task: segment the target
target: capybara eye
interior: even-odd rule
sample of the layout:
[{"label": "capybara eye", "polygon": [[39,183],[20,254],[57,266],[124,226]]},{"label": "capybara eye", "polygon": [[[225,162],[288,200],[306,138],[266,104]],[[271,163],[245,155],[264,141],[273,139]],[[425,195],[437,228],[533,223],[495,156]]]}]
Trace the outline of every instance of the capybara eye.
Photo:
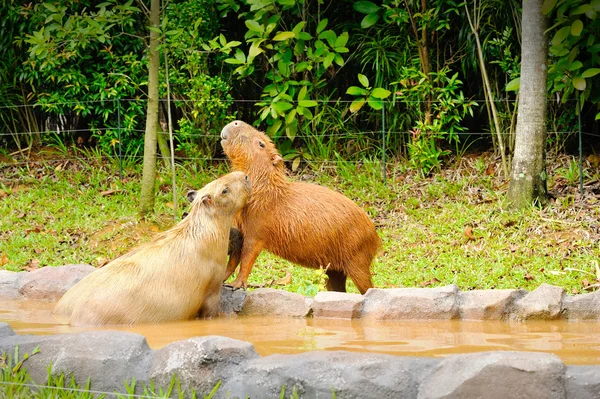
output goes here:
[{"label": "capybara eye", "polygon": [[265,148],[265,144],[261,141],[259,141],[259,145],[260,147]]},{"label": "capybara eye", "polygon": [[224,188],[222,192],[222,194],[227,194],[229,192],[228,188]]}]

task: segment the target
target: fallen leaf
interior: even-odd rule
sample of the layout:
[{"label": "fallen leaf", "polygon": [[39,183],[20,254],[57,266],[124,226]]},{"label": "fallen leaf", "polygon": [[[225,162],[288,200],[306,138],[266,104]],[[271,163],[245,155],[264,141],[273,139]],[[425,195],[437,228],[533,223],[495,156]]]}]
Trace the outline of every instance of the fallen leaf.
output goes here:
[{"label": "fallen leaf", "polygon": [[28,236],[31,233],[40,233],[41,231],[42,230],[38,227],[34,227],[32,228],[26,229],[24,233],[26,235],[24,236]]},{"label": "fallen leaf", "polygon": [[8,195],[4,190],[0,190],[0,199],[8,196]]},{"label": "fallen leaf", "polygon": [[34,252],[39,255],[40,254],[42,253],[42,250],[38,248],[36,248],[35,247]]},{"label": "fallen leaf", "polygon": [[18,214],[17,218],[20,219],[24,218],[26,214],[22,212]]},{"label": "fallen leaf", "polygon": [[583,279],[582,282],[583,287],[586,288],[590,286],[590,282],[587,279]]},{"label": "fallen leaf", "polygon": [[474,240],[476,239],[474,235],[473,234],[473,230],[471,226],[467,226],[464,231],[464,235],[470,240]]},{"label": "fallen leaf", "polygon": [[288,271],[287,271],[285,276],[277,281],[276,284],[279,285],[287,285],[291,284],[292,280],[292,276],[290,272]]},{"label": "fallen leaf", "polygon": [[172,202],[168,202],[164,204],[166,205],[165,206],[171,209],[174,209],[174,204]]},{"label": "fallen leaf", "polygon": [[9,256],[5,253],[4,252],[0,258],[0,267],[4,266],[4,265],[8,264],[9,260],[8,257]]},{"label": "fallen leaf", "polygon": [[23,270],[28,271],[32,271],[40,268],[40,261],[37,259],[32,259],[24,266]]},{"label": "fallen leaf", "polygon": [[99,268],[100,268],[107,264],[109,260],[107,258],[103,257],[97,257],[96,260],[98,269]]},{"label": "fallen leaf", "polygon": [[493,163],[492,163],[486,168],[485,173],[485,175],[489,176],[494,175],[495,171],[495,167]]},{"label": "fallen leaf", "polygon": [[105,196],[112,195],[119,192],[124,191],[120,189],[116,189],[114,190],[110,190],[102,191],[100,194],[100,196]]},{"label": "fallen leaf", "polygon": [[440,282],[441,281],[436,278],[433,278],[433,279],[423,282],[420,285],[420,287],[426,287]]},{"label": "fallen leaf", "polygon": [[529,273],[527,273],[524,275],[524,279],[528,281],[534,280],[534,276]]}]

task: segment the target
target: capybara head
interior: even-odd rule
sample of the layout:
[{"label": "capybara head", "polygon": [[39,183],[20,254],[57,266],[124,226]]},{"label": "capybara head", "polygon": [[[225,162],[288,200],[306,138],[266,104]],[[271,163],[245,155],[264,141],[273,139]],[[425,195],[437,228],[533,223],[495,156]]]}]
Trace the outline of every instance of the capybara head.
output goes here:
[{"label": "capybara head", "polygon": [[246,204],[251,188],[251,184],[247,175],[243,172],[233,172],[224,176],[209,183],[201,189],[188,191],[187,197],[191,204],[191,212],[200,207],[208,210],[208,213],[213,214],[218,212],[230,215],[234,214]]},{"label": "capybara head", "polygon": [[249,166],[253,166],[262,170],[269,170],[273,168],[283,168],[282,158],[270,138],[263,133],[243,121],[233,121],[224,127],[221,132],[221,143],[225,153],[232,163],[234,168],[238,170],[247,170]]}]

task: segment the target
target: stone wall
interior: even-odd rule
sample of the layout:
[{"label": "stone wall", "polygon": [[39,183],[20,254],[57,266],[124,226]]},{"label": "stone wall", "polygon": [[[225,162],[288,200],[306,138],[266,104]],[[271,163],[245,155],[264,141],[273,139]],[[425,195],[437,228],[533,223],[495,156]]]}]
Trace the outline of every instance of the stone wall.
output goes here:
[{"label": "stone wall", "polygon": [[90,377],[92,390],[106,392],[124,392],[124,381],[136,380],[138,389],[151,381],[157,386],[168,386],[174,374],[178,376],[182,389],[189,393],[194,390],[202,396],[207,394],[220,382],[215,398],[278,398],[284,385],[288,394],[295,390],[301,398],[331,398],[334,391],[337,398],[407,398],[464,398],[583,399],[600,398],[600,366],[565,366],[556,355],[531,352],[486,352],[451,356],[443,359],[335,351],[316,351],[293,355],[274,355],[259,357],[251,343],[218,336],[199,337],[173,343],[159,350],[151,350],[142,335],[122,332],[101,331],[45,336],[16,335],[8,325],[0,322],[0,353],[12,353],[18,344],[20,354],[31,353],[37,346],[40,350],[23,363],[37,384],[45,385],[47,378],[47,366],[52,365],[51,372],[72,375],[81,386]]},{"label": "stone wall", "polygon": [[[139,385],[151,382],[166,386],[176,374],[186,390],[194,389],[202,395],[208,394],[217,383],[221,383],[215,398],[278,398],[284,385],[288,394],[295,390],[302,398],[331,398],[334,391],[337,398],[600,398],[600,366],[566,366],[556,355],[536,352],[484,352],[452,356],[442,359],[334,351],[316,351],[293,355],[275,355],[260,357],[250,343],[217,336],[199,337],[173,343],[156,351],[150,349],[143,336],[124,332],[102,331],[46,336],[16,335],[8,325],[0,322],[0,352],[13,353],[17,344],[21,353],[31,353],[36,346],[41,350],[23,363],[37,383],[44,384],[47,377],[46,366],[52,364],[52,372],[72,374],[81,385],[91,376],[92,389],[106,392],[123,391],[123,383],[135,378]],[[249,292],[223,289],[220,309],[224,313],[238,313],[246,315],[271,315],[295,317],[362,318],[382,320],[437,319],[516,320],[545,319],[600,319],[600,296],[599,292],[570,296],[560,287],[543,284],[534,291],[516,290],[483,290],[462,292],[454,285],[432,288],[371,289],[364,295],[320,291],[314,299],[279,290],[259,289]],[[0,298],[23,298],[56,300],[93,268],[87,265],[68,265],[20,273],[0,271]]]},{"label": "stone wall", "polygon": [[[320,292],[313,298],[307,298],[301,295],[280,290],[264,288],[247,292],[240,290],[234,291],[223,287],[220,310],[224,314],[236,313],[244,315],[290,317],[362,318],[382,320],[447,319],[482,320],[514,320],[521,321],[534,319],[551,320],[558,319],[581,320],[600,320],[600,291],[578,295],[566,295],[564,288],[543,284],[531,292],[519,289],[459,291],[456,285],[433,288],[414,288],[370,289],[365,295],[331,292]],[[55,267],[46,267],[30,272],[20,272],[0,271],[0,298],[58,300],[69,288],[95,269],[88,265],[67,265]]]}]

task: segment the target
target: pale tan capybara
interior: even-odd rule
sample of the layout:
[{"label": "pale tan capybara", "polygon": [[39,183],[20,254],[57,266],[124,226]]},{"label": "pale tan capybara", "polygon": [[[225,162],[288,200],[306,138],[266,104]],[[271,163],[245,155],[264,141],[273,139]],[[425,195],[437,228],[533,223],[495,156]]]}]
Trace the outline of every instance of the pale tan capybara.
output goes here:
[{"label": "pale tan capybara", "polygon": [[232,253],[227,268],[228,278],[240,262],[240,270],[235,280],[231,285],[235,288],[246,287],[249,274],[258,256],[263,249],[297,264],[312,268],[325,268],[328,277],[327,290],[346,291],[346,276],[351,278],[360,292],[364,294],[372,285],[370,269],[372,261],[381,247],[381,241],[372,222],[363,210],[350,199],[330,189],[314,184],[291,182],[287,180],[282,158],[272,141],[263,133],[241,121],[234,121],[225,126],[221,133],[221,144],[234,170],[246,172],[254,185],[247,204],[237,216],[235,223],[243,235],[242,253]]},{"label": "pale tan capybara", "polygon": [[66,292],[53,311],[58,316],[70,316],[71,325],[92,325],[150,323],[192,319],[198,312],[202,316],[209,317],[217,315],[221,287],[226,271],[229,237],[235,214],[244,206],[250,192],[250,181],[244,172],[233,172],[209,183],[200,190],[187,193],[192,202],[188,216],[170,229],[157,235],[151,242],[142,245],[88,275]]}]

